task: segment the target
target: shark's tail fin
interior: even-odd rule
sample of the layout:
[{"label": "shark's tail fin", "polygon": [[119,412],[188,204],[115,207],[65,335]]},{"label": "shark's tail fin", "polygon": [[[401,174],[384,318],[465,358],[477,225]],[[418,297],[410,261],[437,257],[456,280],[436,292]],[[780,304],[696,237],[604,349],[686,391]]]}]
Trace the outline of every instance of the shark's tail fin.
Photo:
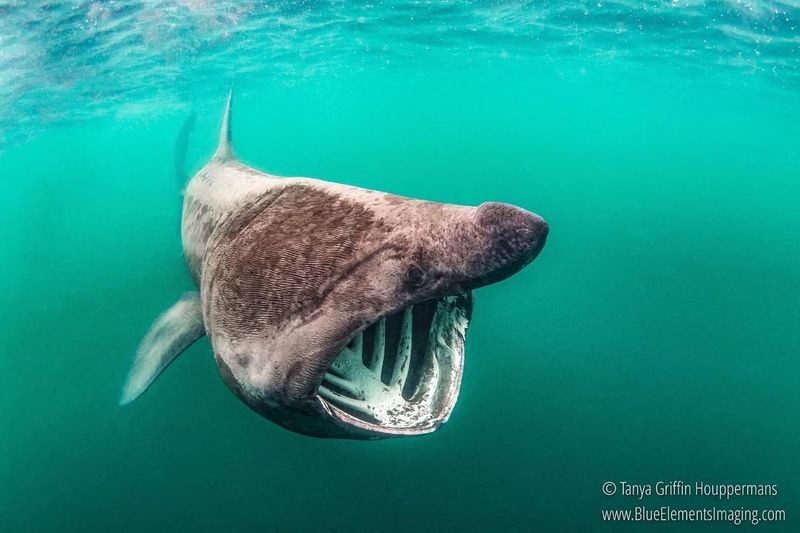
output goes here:
[{"label": "shark's tail fin", "polygon": [[196,112],[191,112],[186,118],[183,123],[176,139],[174,155],[174,163],[177,187],[177,190],[182,192],[186,184],[188,177],[186,170],[186,156],[189,137],[194,127],[196,119]]},{"label": "shark's tail fin", "polygon": [[228,96],[220,130],[219,143],[213,158],[222,161],[233,159],[235,158],[232,147],[231,117],[231,113],[233,93],[232,87]]}]

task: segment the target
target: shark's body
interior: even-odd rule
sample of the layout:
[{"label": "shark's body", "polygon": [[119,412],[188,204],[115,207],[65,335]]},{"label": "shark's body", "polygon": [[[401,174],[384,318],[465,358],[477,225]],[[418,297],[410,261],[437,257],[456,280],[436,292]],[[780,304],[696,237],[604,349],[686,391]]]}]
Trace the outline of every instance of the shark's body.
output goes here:
[{"label": "shark's body", "polygon": [[533,259],[543,245],[548,229],[542,218],[510,205],[491,203],[475,208],[428,202],[313,179],[270,176],[240,163],[231,150],[230,98],[224,115],[219,147],[210,162],[193,177],[186,188],[182,222],[182,238],[186,262],[200,292],[187,294],[155,323],[139,350],[120,403],[128,403],[141,394],[167,365],[196,339],[208,333],[223,380],[241,399],[259,413],[292,430],[316,436],[370,438],[427,433],[439,427],[448,418],[457,398],[463,365],[463,347],[472,304],[471,289],[511,275]]}]

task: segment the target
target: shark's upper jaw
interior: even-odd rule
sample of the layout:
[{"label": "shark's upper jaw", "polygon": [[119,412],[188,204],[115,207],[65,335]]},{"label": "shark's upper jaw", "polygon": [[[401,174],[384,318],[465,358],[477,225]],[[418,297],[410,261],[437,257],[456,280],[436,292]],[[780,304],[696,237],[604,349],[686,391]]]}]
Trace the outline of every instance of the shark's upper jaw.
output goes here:
[{"label": "shark's upper jaw", "polygon": [[462,376],[465,338],[471,314],[472,301],[471,294],[438,298],[409,306],[391,315],[382,317],[357,333],[335,359],[325,375],[317,395],[324,409],[339,423],[377,437],[424,434],[434,431],[447,420],[456,402]]}]

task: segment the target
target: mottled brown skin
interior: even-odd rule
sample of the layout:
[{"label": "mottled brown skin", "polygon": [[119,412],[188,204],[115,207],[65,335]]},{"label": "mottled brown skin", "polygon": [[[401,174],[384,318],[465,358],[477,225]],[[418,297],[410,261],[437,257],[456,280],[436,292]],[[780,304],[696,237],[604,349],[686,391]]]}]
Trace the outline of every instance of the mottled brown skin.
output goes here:
[{"label": "mottled brown skin", "polygon": [[255,411],[294,431],[319,436],[365,438],[379,437],[333,420],[317,396],[318,387],[334,358],[355,333],[380,318],[416,303],[443,296],[462,294],[515,273],[535,257],[545,242],[548,227],[539,216],[506,204],[488,203],[475,208],[428,202],[307,179],[284,181],[270,177],[276,181],[260,199],[221,222],[210,237],[203,259],[201,291],[206,326],[224,382]]}]

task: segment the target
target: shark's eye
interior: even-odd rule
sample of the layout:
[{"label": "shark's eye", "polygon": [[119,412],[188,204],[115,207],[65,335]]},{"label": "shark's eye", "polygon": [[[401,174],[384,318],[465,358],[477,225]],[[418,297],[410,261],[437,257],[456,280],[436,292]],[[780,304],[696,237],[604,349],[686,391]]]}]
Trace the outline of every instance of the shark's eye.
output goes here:
[{"label": "shark's eye", "polygon": [[409,266],[406,274],[406,278],[410,285],[417,287],[421,286],[425,280],[425,274],[421,268],[413,264]]}]

